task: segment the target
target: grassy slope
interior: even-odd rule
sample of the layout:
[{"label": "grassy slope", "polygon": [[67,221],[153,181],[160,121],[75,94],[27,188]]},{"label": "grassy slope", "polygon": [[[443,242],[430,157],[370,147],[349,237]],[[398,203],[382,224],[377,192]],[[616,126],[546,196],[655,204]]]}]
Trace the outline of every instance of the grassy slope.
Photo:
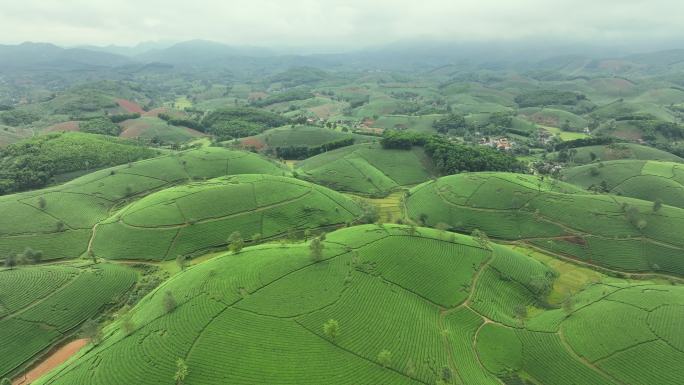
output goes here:
[{"label": "grassy slope", "polygon": [[358,142],[363,142],[368,141],[372,138],[364,136],[352,134],[321,127],[299,125],[294,127],[288,126],[280,127],[268,130],[258,135],[246,139],[254,138],[270,147],[281,147],[300,146],[313,147],[337,140],[345,139],[353,137]]},{"label": "grassy slope", "polygon": [[[652,160],[684,163],[684,159],[668,152],[650,147],[629,143],[619,143],[621,144],[588,146],[576,148],[577,152],[573,159],[572,163],[579,165],[592,163],[591,153],[596,154],[596,159],[606,161],[624,159]],[[553,158],[557,155],[553,153],[549,156]]]},{"label": "grassy slope", "polygon": [[326,185],[340,191],[346,191],[372,195],[385,195],[400,186],[412,185],[420,183],[430,178],[432,174],[430,162],[421,149],[415,147],[412,151],[400,150],[386,150],[375,144],[360,144],[328,152],[308,159],[298,163],[297,171],[305,178],[320,184]]},{"label": "grassy slope", "polygon": [[[157,190],[190,180],[198,180],[226,175],[249,173],[284,175],[289,173],[279,166],[255,154],[218,148],[198,149],[146,160],[95,172],[56,187],[0,197],[0,209],[5,215],[0,216],[0,255],[19,253],[28,247],[43,251],[44,259],[70,258],[77,257],[86,251],[92,228],[96,223],[107,218],[112,208]],[[41,197],[45,203],[41,208]]]},{"label": "grassy slope", "polygon": [[562,171],[563,179],[570,183],[578,185],[586,189],[599,186],[604,182],[609,192],[615,194],[651,201],[659,200],[665,204],[677,207],[684,208],[684,166],[680,163],[636,160],[616,160],[569,168]]},{"label": "grassy slope", "polygon": [[684,275],[684,240],[680,235],[684,228],[684,210],[666,205],[659,212],[652,212],[652,202],[609,195],[593,195],[561,182],[554,186],[547,181],[540,186],[536,177],[516,174],[496,173],[473,173],[450,176],[418,186],[412,190],[407,202],[408,213],[411,218],[424,221],[433,226],[440,222],[448,224],[451,228],[468,232],[477,228],[496,238],[526,241],[544,249],[602,266],[618,270],[639,272],[656,270],[671,274]]},{"label": "grassy slope", "polygon": [[352,222],[362,214],[361,210],[353,201],[334,191],[292,178],[261,175],[241,175],[216,179],[162,190],[129,205],[98,225],[92,245],[93,250],[97,256],[113,259],[150,259],[154,260],[173,259],[178,255],[185,255],[214,247],[225,245],[230,234],[238,230],[246,241],[254,240],[255,233],[264,238],[284,235],[293,230],[313,229]]},{"label": "grassy slope", "polygon": [[[682,375],[681,335],[674,333],[684,302],[684,293],[680,287],[657,285],[643,281],[637,284],[604,277],[577,292],[566,309],[540,308],[535,293],[536,281],[553,279],[552,270],[536,260],[495,244],[485,247],[469,237],[420,228],[413,236],[409,227],[365,225],[337,231],[326,237],[323,262],[312,262],[307,245],[263,245],[220,256],[180,273],[140,302],[130,314],[136,330],[128,336],[115,325],[109,329],[106,341],[39,381],[39,385],[93,385],[132,382],[142,385],[164,383],[174,376],[177,358],[182,358],[190,368],[186,383],[219,384],[289,383],[306,384],[433,384],[446,377],[453,383],[476,384],[498,384],[500,378],[512,381],[514,376],[533,378],[535,382],[558,385],[637,383],[676,384]],[[333,340],[323,332],[323,324],[331,318],[339,322],[339,335]],[[179,304],[171,313],[164,310],[163,302],[169,292]],[[382,365],[378,353],[389,350],[392,358]],[[519,309],[525,309],[527,321],[521,322]],[[648,365],[649,371],[634,369]]]}]

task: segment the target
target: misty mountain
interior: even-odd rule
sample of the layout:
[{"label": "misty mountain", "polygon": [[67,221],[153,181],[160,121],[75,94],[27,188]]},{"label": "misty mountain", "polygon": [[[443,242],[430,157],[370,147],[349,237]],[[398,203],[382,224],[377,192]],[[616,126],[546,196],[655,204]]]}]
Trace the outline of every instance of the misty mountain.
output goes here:
[{"label": "misty mountain", "polygon": [[27,42],[17,45],[0,45],[0,68],[7,69],[21,69],[40,68],[44,69],[51,68],[65,70],[89,67],[115,67],[131,63],[132,59],[119,55],[80,48],[62,48],[52,44],[46,43],[33,43]]}]

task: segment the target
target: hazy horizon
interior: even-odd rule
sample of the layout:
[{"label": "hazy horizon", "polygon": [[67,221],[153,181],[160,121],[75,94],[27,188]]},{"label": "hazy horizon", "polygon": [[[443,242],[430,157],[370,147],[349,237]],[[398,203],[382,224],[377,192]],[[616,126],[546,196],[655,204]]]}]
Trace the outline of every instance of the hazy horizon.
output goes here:
[{"label": "hazy horizon", "polygon": [[27,0],[20,3],[3,4],[3,12],[0,16],[0,43],[47,42],[69,47],[86,45],[131,47],[143,42],[179,42],[198,39],[214,41],[230,45],[327,52],[342,51],[412,41],[499,44],[539,43],[561,45],[613,46],[634,51],[646,51],[681,47],[684,31],[679,15],[684,14],[684,3],[671,0],[605,0],[598,3],[585,0],[562,0],[551,3],[540,0],[524,0],[513,2],[490,0],[449,2],[442,0],[427,0],[420,2],[377,0],[372,2],[327,0],[295,0],[285,3],[271,0],[233,1],[201,0],[173,5],[157,0],[138,2],[127,0],[112,2],[75,0],[51,1]]}]

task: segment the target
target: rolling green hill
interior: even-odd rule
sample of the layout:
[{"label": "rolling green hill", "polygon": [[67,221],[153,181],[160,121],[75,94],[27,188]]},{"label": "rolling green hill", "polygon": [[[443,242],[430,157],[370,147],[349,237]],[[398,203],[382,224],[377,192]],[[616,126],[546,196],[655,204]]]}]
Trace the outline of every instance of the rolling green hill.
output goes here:
[{"label": "rolling green hill", "polygon": [[235,231],[240,232],[245,240],[249,241],[285,235],[289,232],[344,224],[356,220],[363,212],[353,201],[334,191],[292,178],[262,175],[241,175],[210,180],[166,189],[148,196],[129,205],[98,225],[92,243],[92,249],[97,256],[112,259],[148,259],[155,260],[174,259],[179,255],[185,255],[214,247],[226,245],[229,236]]},{"label": "rolling green hill", "polygon": [[106,264],[88,265],[83,266],[73,265],[51,265],[24,267],[11,270],[0,270],[0,354],[3,358],[0,362],[0,378],[29,363],[37,355],[71,334],[83,322],[91,318],[104,307],[119,300],[122,295],[134,284],[137,278],[134,270],[118,265]]},{"label": "rolling green hill", "polygon": [[94,224],[107,218],[111,209],[152,192],[178,183],[213,178],[225,175],[255,173],[283,175],[289,173],[278,165],[255,154],[218,148],[207,148],[177,153],[102,170],[80,177],[62,185],[50,188],[0,197],[0,253],[1,257],[22,252],[28,247],[42,251],[45,259],[72,258],[85,253]]},{"label": "rolling green hill", "polygon": [[[588,164],[596,160],[606,161],[623,159],[652,160],[684,163],[684,159],[665,151],[650,147],[631,143],[613,143],[615,144],[588,146],[571,149],[569,151],[575,150],[576,152],[570,155],[567,160],[571,163],[578,165]],[[552,159],[559,159],[559,153],[553,153],[548,156]]]},{"label": "rolling green hill", "polygon": [[377,196],[383,196],[401,186],[414,185],[428,180],[433,174],[431,162],[421,148],[415,148],[409,151],[404,150],[384,149],[378,144],[361,144],[343,148],[318,155],[298,163],[296,169],[302,178],[327,186],[339,191],[345,191]]},{"label": "rolling green hill", "polygon": [[[186,384],[431,384],[442,383],[473,384],[526,383],[523,379],[550,385],[648,383],[675,385],[682,376],[682,339],[676,328],[683,316],[684,292],[680,287],[602,277],[576,292],[562,309],[549,306],[546,299],[558,274],[539,261],[505,247],[454,234],[429,229],[390,225],[364,225],[337,231],[326,236],[321,260],[311,259],[309,244],[251,246],[237,254],[224,254],[177,274],[133,308],[126,328],[121,321],[108,328],[106,340],[37,382],[41,385],[107,385],[115,383],[160,384],[172,381],[179,362],[187,367]],[[176,306],[167,306],[171,297]]]},{"label": "rolling green hill", "polygon": [[500,173],[473,173],[449,176],[420,185],[411,190],[406,203],[408,214],[413,219],[434,226],[441,222],[456,230],[469,232],[477,228],[496,238],[527,242],[540,248],[583,261],[616,270],[635,272],[657,271],[670,274],[684,275],[684,238],[680,236],[684,228],[684,209],[666,206],[655,212],[652,202],[611,195],[591,195],[563,182],[543,181],[534,176]]},{"label": "rolling green hill", "polygon": [[654,202],[659,201],[665,204],[677,207],[684,208],[684,165],[680,163],[632,160],[619,160],[574,167],[562,170],[562,176],[565,181],[582,187],[586,189],[595,190]]},{"label": "rolling green hill", "polygon": [[357,141],[370,141],[372,138],[365,136],[347,133],[326,128],[313,126],[298,125],[293,127],[289,126],[280,127],[268,130],[258,135],[243,139],[243,142],[251,143],[255,141],[272,148],[281,147],[313,147],[339,140],[352,138]]}]

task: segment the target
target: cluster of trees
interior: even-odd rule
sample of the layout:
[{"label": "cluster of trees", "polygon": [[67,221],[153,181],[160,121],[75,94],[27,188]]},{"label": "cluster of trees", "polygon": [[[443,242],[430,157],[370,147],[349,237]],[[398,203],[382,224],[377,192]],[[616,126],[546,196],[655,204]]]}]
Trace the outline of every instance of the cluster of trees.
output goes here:
[{"label": "cluster of trees", "polygon": [[675,123],[658,120],[645,120],[643,121],[639,121],[637,125],[643,132],[643,139],[649,141],[656,141],[658,133],[669,140],[680,140],[684,139],[684,128],[682,125]]},{"label": "cluster of trees", "polygon": [[531,107],[555,105],[575,105],[581,101],[586,99],[585,95],[569,91],[547,90],[537,90],[526,92],[515,97],[514,101],[521,107]]},{"label": "cluster of trees", "polygon": [[597,137],[592,137],[576,139],[567,141],[560,142],[555,145],[555,149],[560,151],[561,150],[589,146],[602,145],[606,145],[615,143],[621,141],[618,139],[613,137],[603,136],[595,136]]},{"label": "cluster of trees", "polygon": [[36,264],[41,262],[43,254],[42,251],[35,251],[31,248],[26,248],[23,253],[19,254],[13,254],[9,255],[5,258],[4,263],[5,267],[12,269],[17,265],[21,265]]},{"label": "cluster of trees", "polygon": [[277,157],[284,159],[295,159],[297,160],[304,159],[335,149],[352,145],[354,144],[355,140],[354,138],[345,138],[329,142],[316,146],[311,147],[305,146],[276,147],[275,150]]},{"label": "cluster of trees", "polygon": [[99,117],[87,120],[80,123],[80,131],[83,132],[112,136],[118,136],[122,131],[121,127],[113,122],[112,120],[105,117]]},{"label": "cluster of trees", "polygon": [[122,113],[124,114],[120,114],[110,115],[109,118],[113,123],[118,123],[122,122],[126,120],[135,119],[137,119],[141,117],[140,113]]},{"label": "cluster of trees", "polygon": [[157,116],[161,119],[165,121],[169,124],[175,126],[186,127],[198,130],[203,131],[201,124],[197,121],[193,119],[185,117],[175,117],[169,114],[165,113],[161,113]]},{"label": "cluster of trees", "polygon": [[422,146],[430,139],[430,135],[425,134],[412,131],[406,131],[386,130],[383,134],[383,136],[380,142],[383,148],[388,149],[403,149],[407,150],[412,148],[414,146]]},{"label": "cluster of trees", "polygon": [[15,127],[29,125],[36,121],[40,119],[40,116],[32,112],[17,109],[13,109],[0,113],[0,123],[9,126]]},{"label": "cluster of trees", "polygon": [[526,171],[524,165],[513,156],[489,147],[479,146],[469,146],[459,143],[455,143],[443,138],[437,137],[432,137],[425,143],[424,148],[428,156],[430,156],[437,169],[443,174],[454,174],[466,171],[470,172],[489,171],[520,172]]},{"label": "cluster of trees", "polygon": [[290,122],[288,119],[280,115],[256,108],[244,107],[232,107],[216,110],[206,115],[202,121],[201,126],[201,130],[216,136],[218,140],[227,140],[242,137],[250,136],[258,134],[270,128],[282,126]]},{"label": "cluster of trees", "polygon": [[479,146],[471,146],[453,142],[446,138],[437,135],[431,136],[410,131],[386,131],[381,141],[383,148],[392,149],[409,149],[413,146],[423,146],[427,155],[431,157],[436,166],[442,174],[453,174],[466,171],[472,172],[485,171],[498,171],[521,172],[525,170],[524,165],[513,156],[489,147]]},{"label": "cluster of trees", "polygon": [[450,113],[445,117],[441,119],[437,120],[433,123],[433,127],[440,133],[446,134],[450,131],[455,131],[458,135],[462,135],[466,132],[467,124],[465,118],[461,114]]},{"label": "cluster of trees", "polygon": [[88,135],[74,132],[68,133],[53,133],[24,140],[10,145],[0,150],[0,195],[43,187],[50,183],[55,176],[81,170],[88,170],[117,165],[155,156],[157,152],[153,150],[122,139]]},{"label": "cluster of trees", "polygon": [[264,107],[269,106],[273,104],[286,102],[300,100],[304,100],[312,98],[316,95],[307,90],[301,89],[295,89],[287,91],[273,94],[261,99],[256,100],[252,102],[252,105],[256,107]]}]

